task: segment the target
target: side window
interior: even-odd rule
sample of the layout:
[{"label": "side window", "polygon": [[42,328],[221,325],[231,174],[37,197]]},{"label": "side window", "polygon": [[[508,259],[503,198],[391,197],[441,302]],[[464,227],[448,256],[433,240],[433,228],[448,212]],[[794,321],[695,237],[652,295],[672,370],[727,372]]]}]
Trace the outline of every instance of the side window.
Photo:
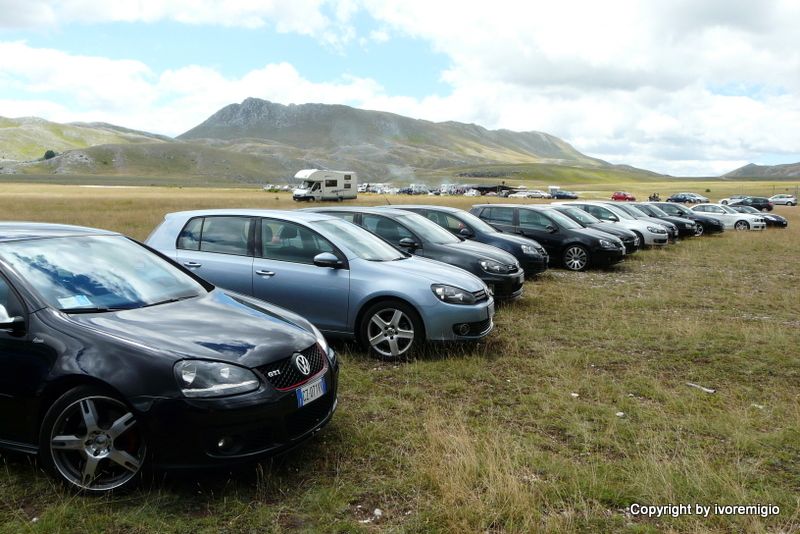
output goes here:
[{"label": "side window", "polygon": [[523,227],[536,230],[546,230],[547,226],[552,224],[548,218],[541,213],[527,209],[521,209],[519,212],[519,223],[520,227]]},{"label": "side window", "polygon": [[0,276],[0,305],[4,306],[9,317],[21,316],[24,315],[24,310],[20,301],[4,277]]},{"label": "side window", "polygon": [[252,219],[248,217],[205,217],[201,234],[200,251],[236,255],[247,255]]},{"label": "side window", "polygon": [[415,239],[414,235],[404,227],[398,223],[386,217],[369,214],[362,214],[362,226],[371,232],[379,236],[390,243],[397,244],[401,239],[406,238]]},{"label": "side window", "polygon": [[338,185],[338,181],[334,179],[329,179],[325,181],[325,187],[335,187]]},{"label": "side window", "polygon": [[176,245],[178,249],[198,251],[200,248],[201,233],[204,219],[201,216],[188,221],[180,233]]},{"label": "side window", "polygon": [[490,208],[484,209],[480,217],[491,222],[511,225],[513,224],[514,208],[499,207]]},{"label": "side window", "polygon": [[604,220],[609,220],[608,214],[603,212],[607,211],[597,206],[587,205],[580,207],[592,215],[599,219]]},{"label": "side window", "polygon": [[352,183],[345,183],[344,185],[344,189],[351,189],[352,187]]},{"label": "side window", "polygon": [[268,219],[261,219],[261,258],[298,263],[313,264],[313,259],[316,255],[326,252],[336,254],[334,247],[325,238],[303,226],[288,222]]}]

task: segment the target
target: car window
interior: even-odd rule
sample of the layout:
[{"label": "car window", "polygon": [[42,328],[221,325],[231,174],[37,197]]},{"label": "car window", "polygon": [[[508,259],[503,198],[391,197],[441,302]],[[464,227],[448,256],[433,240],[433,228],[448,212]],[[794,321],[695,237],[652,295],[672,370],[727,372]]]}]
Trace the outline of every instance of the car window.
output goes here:
[{"label": "car window", "polygon": [[189,220],[179,234],[177,242],[177,249],[192,250],[196,251],[200,250],[200,242],[202,229],[204,218],[199,217]]},{"label": "car window", "polygon": [[5,309],[9,317],[23,316],[24,311],[20,301],[4,277],[0,276],[0,303]]},{"label": "car window", "polygon": [[248,247],[252,223],[252,219],[248,217],[221,216],[223,217],[205,217],[200,236],[200,251],[237,255],[248,255]]},{"label": "car window", "polygon": [[440,212],[429,211],[426,216],[429,219],[446,229],[455,234],[458,234],[466,225],[458,219],[448,214]]},{"label": "car window", "polygon": [[270,219],[261,219],[261,258],[298,263],[313,264],[313,260],[316,255],[326,252],[336,254],[334,247],[330,242],[315,232],[301,225],[289,222]]},{"label": "car window", "polygon": [[481,218],[487,221],[492,222],[511,225],[513,224],[514,214],[514,208],[502,207],[491,207],[489,208],[485,208],[481,213]]},{"label": "car window", "polygon": [[362,226],[371,232],[379,236],[390,243],[397,244],[402,239],[406,238],[415,239],[414,235],[402,225],[393,220],[383,216],[368,214],[362,214]]},{"label": "car window", "polygon": [[587,205],[582,208],[595,217],[601,220],[611,220],[611,215],[610,211],[598,206],[591,205]]},{"label": "car window", "polygon": [[521,209],[519,212],[519,223],[520,227],[537,230],[546,230],[548,225],[552,226],[552,222],[545,216],[539,212],[527,209]]}]

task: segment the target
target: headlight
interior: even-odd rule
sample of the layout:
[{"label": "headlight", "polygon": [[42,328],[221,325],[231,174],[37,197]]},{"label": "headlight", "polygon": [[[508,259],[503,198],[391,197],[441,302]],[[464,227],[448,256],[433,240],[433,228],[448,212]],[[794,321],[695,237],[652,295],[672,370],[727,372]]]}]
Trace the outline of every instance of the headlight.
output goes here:
[{"label": "headlight", "polygon": [[175,376],[179,386],[186,397],[198,398],[207,397],[218,397],[244,393],[256,390],[259,386],[259,379],[253,372],[248,369],[232,364],[220,362],[214,362],[199,360],[183,360],[176,363],[174,367]]},{"label": "headlight", "polygon": [[686,223],[684,224],[685,228],[690,229],[694,227],[695,225],[692,223]]},{"label": "headlight", "polygon": [[526,244],[522,244],[521,247],[522,253],[528,255],[536,255],[541,253],[539,251],[535,246]]},{"label": "headlight", "polygon": [[661,227],[651,226],[647,226],[647,230],[651,232],[651,233],[660,234],[665,234],[667,233],[665,229]]},{"label": "headlight", "polygon": [[611,249],[617,248],[617,245],[614,243],[605,239],[600,239],[599,241],[600,245],[602,248]]},{"label": "headlight", "polygon": [[475,296],[469,292],[457,287],[443,284],[432,284],[431,289],[438,299],[444,302],[452,304],[462,304],[467,305],[476,303]]},{"label": "headlight", "polygon": [[481,268],[485,271],[491,273],[496,273],[500,274],[508,272],[505,265],[495,261],[491,260],[481,260],[479,263]]}]

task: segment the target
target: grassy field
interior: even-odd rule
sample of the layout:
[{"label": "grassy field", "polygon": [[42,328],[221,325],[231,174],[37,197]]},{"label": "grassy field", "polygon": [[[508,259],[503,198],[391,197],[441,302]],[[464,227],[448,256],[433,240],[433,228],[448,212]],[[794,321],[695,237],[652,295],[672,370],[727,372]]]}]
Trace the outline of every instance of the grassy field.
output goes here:
[{"label": "grassy field", "polygon": [[[130,494],[95,499],[68,494],[48,479],[26,457],[4,454],[0,482],[0,532],[279,532],[283,531],[524,532],[800,532],[800,265],[800,207],[775,209],[790,220],[790,229],[685,240],[664,250],[642,251],[614,268],[578,274],[554,269],[527,283],[522,300],[498,311],[496,331],[478,345],[435,347],[410,363],[380,364],[349,344],[335,344],[343,362],[339,409],[331,425],[305,446],[289,455],[232,473],[162,474]],[[167,211],[204,207],[293,208],[288,196],[240,189],[106,188],[2,184],[0,188],[0,208],[6,220],[46,220],[116,229],[143,240]],[[780,516],[635,517],[626,511],[631,504],[772,504],[780,507]],[[707,182],[713,199],[741,191],[769,194],[773,183]],[[654,185],[610,184],[580,189],[598,197],[618,187],[646,197]],[[465,207],[485,199],[416,197],[412,201],[440,202]],[[683,184],[653,191],[706,190],[706,183]],[[717,390],[713,395],[686,385],[687,381]],[[361,203],[386,203],[384,197],[364,197]]]}]

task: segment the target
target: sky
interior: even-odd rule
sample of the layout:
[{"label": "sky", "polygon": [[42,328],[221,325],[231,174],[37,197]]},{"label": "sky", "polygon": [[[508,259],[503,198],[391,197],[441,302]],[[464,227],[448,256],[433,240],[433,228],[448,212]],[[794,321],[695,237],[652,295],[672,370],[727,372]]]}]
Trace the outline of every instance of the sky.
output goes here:
[{"label": "sky", "polygon": [[716,176],[748,163],[771,164],[800,162],[800,1],[791,0],[549,1],[347,0],[0,0],[0,117],[34,116],[57,122],[98,121],[173,136],[194,127],[222,107],[254,96],[282,104],[317,102],[393,112],[419,119],[473,123],[492,129],[546,132],[560,137],[588,155],[678,176]]}]

